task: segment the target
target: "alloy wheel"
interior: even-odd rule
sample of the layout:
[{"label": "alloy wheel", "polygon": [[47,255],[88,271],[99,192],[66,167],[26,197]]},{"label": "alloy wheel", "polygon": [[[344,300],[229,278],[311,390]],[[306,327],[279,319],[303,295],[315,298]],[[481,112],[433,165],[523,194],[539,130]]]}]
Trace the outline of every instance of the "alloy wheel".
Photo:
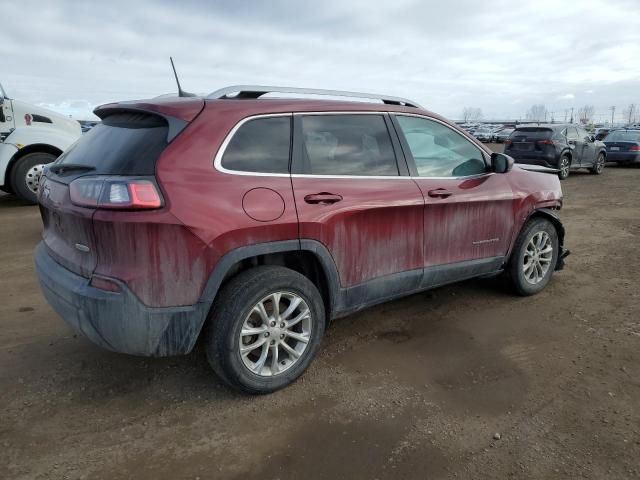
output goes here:
[{"label": "alloy wheel", "polygon": [[296,294],[291,292],[278,291],[270,294],[255,304],[243,322],[239,337],[239,345],[240,353],[244,366],[254,374],[264,377],[269,377],[281,374],[297,363],[306,349],[310,341],[313,321],[309,307],[303,298]]},{"label": "alloy wheel", "polygon": [[540,283],[545,277],[550,269],[553,258],[553,245],[550,235],[545,231],[538,231],[530,239],[524,252],[522,264],[522,271],[527,282],[534,285]]},{"label": "alloy wheel", "polygon": [[566,178],[569,174],[570,165],[569,161],[567,157],[563,157],[561,160],[560,165],[560,173],[562,178]]}]

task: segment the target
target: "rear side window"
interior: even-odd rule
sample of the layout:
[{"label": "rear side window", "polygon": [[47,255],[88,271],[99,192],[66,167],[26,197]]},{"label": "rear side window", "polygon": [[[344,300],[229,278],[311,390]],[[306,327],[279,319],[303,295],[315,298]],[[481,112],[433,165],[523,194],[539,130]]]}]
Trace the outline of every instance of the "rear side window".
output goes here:
[{"label": "rear side window", "polygon": [[289,173],[291,134],[291,115],[287,116],[259,118],[248,121],[240,126],[225,149],[221,163],[225,169],[239,171],[263,173]]},{"label": "rear side window", "polygon": [[388,131],[383,116],[366,114],[339,114],[337,115],[313,115],[303,116],[301,120],[303,143],[303,159],[305,173],[320,175],[370,176],[398,176],[399,174],[395,156]]},{"label": "rear side window", "polygon": [[88,132],[59,158],[57,163],[85,165],[96,168],[91,173],[102,174],[135,175],[153,175],[155,171],[155,163],[167,144],[168,125],[164,119],[156,115],[140,113],[116,113],[107,117]]}]

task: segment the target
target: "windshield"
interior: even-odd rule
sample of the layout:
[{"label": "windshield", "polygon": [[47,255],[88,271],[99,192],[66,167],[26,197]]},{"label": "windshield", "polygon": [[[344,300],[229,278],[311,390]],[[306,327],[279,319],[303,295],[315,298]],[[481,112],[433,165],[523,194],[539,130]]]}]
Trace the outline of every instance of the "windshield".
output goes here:
[{"label": "windshield", "polygon": [[614,131],[609,133],[605,139],[605,141],[634,142],[640,142],[640,131]]}]

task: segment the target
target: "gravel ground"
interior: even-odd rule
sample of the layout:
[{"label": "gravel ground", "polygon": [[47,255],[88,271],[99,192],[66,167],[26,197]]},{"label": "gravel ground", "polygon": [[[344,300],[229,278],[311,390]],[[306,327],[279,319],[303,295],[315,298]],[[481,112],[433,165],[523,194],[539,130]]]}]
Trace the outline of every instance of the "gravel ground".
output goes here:
[{"label": "gravel ground", "polygon": [[337,321],[328,330],[321,352],[304,377],[291,387],[270,396],[246,397],[228,390],[212,374],[201,350],[187,357],[160,359],[139,358],[105,352],[72,332],[47,306],[37,287],[30,254],[40,237],[39,212],[4,195],[0,202],[0,477],[8,479],[72,478],[199,479],[432,478],[564,478],[623,479],[640,477],[640,307],[638,242],[640,238],[640,169],[609,167],[600,177],[577,172],[564,182],[565,208],[561,211],[571,252],[566,269],[555,276],[547,289],[535,297],[521,298],[511,295],[500,279],[465,282],[398,300]]}]

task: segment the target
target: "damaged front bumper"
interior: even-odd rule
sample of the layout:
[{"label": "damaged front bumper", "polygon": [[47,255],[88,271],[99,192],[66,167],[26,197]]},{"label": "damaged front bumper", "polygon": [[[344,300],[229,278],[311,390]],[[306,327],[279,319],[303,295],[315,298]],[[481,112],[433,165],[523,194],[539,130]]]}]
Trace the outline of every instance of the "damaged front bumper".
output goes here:
[{"label": "damaged front bumper", "polygon": [[145,306],[123,283],[119,283],[121,293],[114,293],[95,288],[89,285],[89,280],[70,271],[58,264],[48,253],[42,241],[36,248],[34,255],[36,270],[41,289],[50,306],[74,329],[98,345],[108,350],[142,356],[165,356],[185,354],[190,352],[195,344],[209,309],[209,305],[201,302],[191,306],[152,308]]}]

